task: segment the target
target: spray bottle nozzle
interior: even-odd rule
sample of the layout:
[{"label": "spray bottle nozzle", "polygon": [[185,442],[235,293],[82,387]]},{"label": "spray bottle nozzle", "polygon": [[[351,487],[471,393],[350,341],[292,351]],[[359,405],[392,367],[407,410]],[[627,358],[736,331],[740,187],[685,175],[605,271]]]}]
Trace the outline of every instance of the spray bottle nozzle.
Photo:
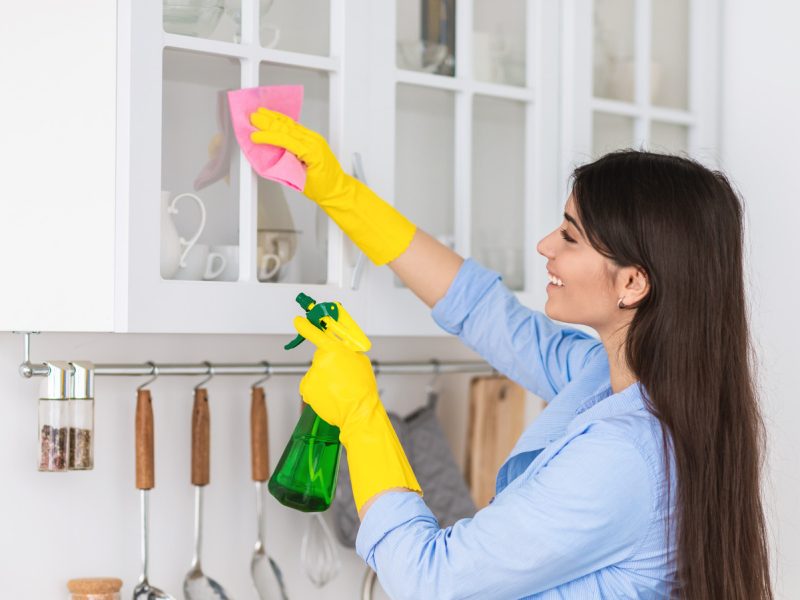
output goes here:
[{"label": "spray bottle nozzle", "polygon": [[307,312],[311,310],[315,304],[315,300],[309,296],[301,292],[296,296],[296,302]]},{"label": "spray bottle nozzle", "polygon": [[[363,352],[368,351],[371,345],[367,337],[345,310],[339,302],[324,302],[318,303],[311,297],[303,293],[299,293],[296,298],[296,302],[301,306],[306,313],[306,317],[314,326],[330,335],[354,351]],[[287,350],[295,348],[306,339],[298,334],[293,340],[283,347]]]}]

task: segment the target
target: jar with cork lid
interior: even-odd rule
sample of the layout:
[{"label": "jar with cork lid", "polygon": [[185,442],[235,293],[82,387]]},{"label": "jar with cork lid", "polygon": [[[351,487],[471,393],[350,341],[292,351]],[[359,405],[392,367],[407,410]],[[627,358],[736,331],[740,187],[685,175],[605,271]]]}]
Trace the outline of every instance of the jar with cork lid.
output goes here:
[{"label": "jar with cork lid", "polygon": [[115,578],[81,578],[69,580],[67,586],[70,593],[69,600],[120,600],[120,591],[123,583],[121,579]]}]

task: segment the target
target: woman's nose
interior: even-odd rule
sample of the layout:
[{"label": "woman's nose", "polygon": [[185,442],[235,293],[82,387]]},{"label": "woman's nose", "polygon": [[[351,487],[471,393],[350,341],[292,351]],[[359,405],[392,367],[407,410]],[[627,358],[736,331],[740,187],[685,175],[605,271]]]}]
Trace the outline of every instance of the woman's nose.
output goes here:
[{"label": "woman's nose", "polygon": [[552,237],[555,233],[553,232],[539,241],[536,248],[538,253],[545,257],[550,259],[554,258],[553,250]]}]

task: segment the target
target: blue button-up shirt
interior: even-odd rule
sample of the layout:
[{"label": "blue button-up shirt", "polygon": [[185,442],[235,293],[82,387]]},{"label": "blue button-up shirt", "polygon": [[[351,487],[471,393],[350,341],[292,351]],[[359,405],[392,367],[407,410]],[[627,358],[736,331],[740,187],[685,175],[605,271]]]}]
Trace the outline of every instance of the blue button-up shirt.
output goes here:
[{"label": "blue button-up shirt", "polygon": [[542,314],[522,306],[494,273],[467,259],[444,298],[433,308],[433,317],[447,331],[457,335],[498,370],[548,402],[546,409],[524,432],[498,474],[495,500],[475,515],[443,530],[417,493],[391,492],[379,497],[366,514],[358,534],[356,550],[377,573],[384,590],[394,599],[502,598],[569,599],[665,598],[674,575],[674,535],[667,536],[668,494],[674,500],[674,477],[671,494],[667,493],[661,426],[647,409],[638,383],[615,394],[611,389],[607,355],[600,341],[578,330],[554,323]]}]

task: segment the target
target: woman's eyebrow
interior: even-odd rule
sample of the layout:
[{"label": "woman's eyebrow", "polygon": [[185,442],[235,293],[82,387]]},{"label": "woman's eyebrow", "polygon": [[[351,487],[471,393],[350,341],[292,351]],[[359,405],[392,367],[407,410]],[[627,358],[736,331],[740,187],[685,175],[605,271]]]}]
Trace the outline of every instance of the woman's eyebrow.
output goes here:
[{"label": "woman's eyebrow", "polygon": [[566,212],[564,212],[564,218],[576,228],[579,232],[581,236],[585,238],[585,236],[582,229],[577,222],[575,218],[570,215]]}]

